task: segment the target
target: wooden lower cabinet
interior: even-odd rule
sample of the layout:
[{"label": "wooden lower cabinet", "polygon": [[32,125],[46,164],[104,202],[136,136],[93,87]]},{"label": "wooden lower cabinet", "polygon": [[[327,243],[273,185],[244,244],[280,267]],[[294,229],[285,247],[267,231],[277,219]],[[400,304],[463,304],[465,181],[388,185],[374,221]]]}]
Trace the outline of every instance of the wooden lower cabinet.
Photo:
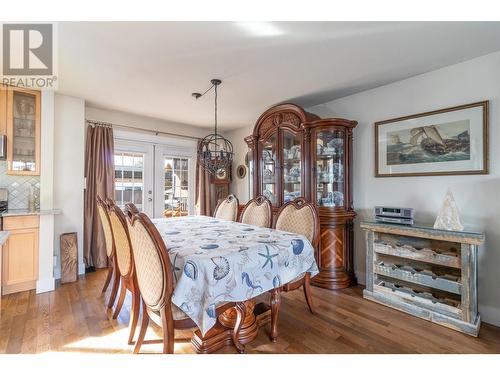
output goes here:
[{"label": "wooden lower cabinet", "polygon": [[320,222],[320,240],[316,257],[320,273],[311,280],[313,285],[333,290],[346,288],[351,286],[356,285],[357,281],[354,273],[353,260],[353,220],[355,216],[354,210],[347,212],[340,210],[334,213],[329,212],[325,210],[319,210]]},{"label": "wooden lower cabinet", "polygon": [[39,220],[38,216],[17,216],[15,217],[4,217],[4,222],[3,229],[9,231],[10,235],[3,247],[2,255],[3,259],[2,263],[2,294],[8,294],[32,289],[36,289],[36,282],[38,278],[39,229]]}]

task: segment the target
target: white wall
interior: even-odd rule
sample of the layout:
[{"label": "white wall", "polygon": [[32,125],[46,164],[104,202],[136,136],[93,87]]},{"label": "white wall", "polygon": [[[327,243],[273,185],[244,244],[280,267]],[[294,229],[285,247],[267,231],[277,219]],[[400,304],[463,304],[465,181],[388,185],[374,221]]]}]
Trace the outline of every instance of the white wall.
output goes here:
[{"label": "white wall", "polygon": [[208,128],[204,128],[162,120],[150,117],[141,116],[123,112],[98,108],[86,107],[86,119],[91,120],[107,122],[118,125],[130,126],[152,130],[158,130],[175,134],[198,137],[203,137],[211,132],[212,129]]},{"label": "white wall", "polygon": [[85,104],[84,99],[57,94],[55,98],[55,110],[54,163],[53,167],[54,175],[54,207],[60,209],[63,213],[55,216],[54,233],[55,251],[58,261],[54,271],[56,279],[60,278],[60,234],[70,232],[77,232],[78,242],[78,255],[79,273],[83,274],[85,270],[83,263],[83,217],[84,207],[83,203],[85,151]]},{"label": "white wall", "polygon": [[[358,221],[372,218],[372,210],[375,205],[407,206],[416,208],[416,220],[432,223],[442,202],[447,189],[451,188],[466,224],[486,232],[486,245],[479,249],[479,309],[484,321],[500,326],[500,250],[500,168],[500,126],[498,122],[500,118],[500,52],[489,55],[438,70],[310,108],[310,111],[324,117],[343,117],[359,121],[358,127],[354,131],[354,207],[358,214],[355,227],[355,270],[359,280],[363,282],[365,269],[365,246],[363,234]],[[490,174],[474,176],[442,176],[391,178],[374,178],[374,122],[382,120],[479,101],[490,100],[490,127],[489,131],[490,147]]]},{"label": "white wall", "polygon": [[234,155],[232,167],[232,181],[230,187],[230,192],[236,196],[239,200],[240,204],[244,204],[250,199],[252,178],[248,169],[245,178],[241,179],[236,176],[236,168],[240,165],[245,165],[245,157],[249,149],[243,139],[252,134],[254,125],[254,124],[241,128],[230,131],[226,131],[223,135],[233,144],[234,150]]},{"label": "white wall", "polygon": [[[49,210],[53,209],[53,174],[54,152],[54,91],[42,91],[41,100],[41,146],[40,191],[40,210]],[[54,215],[41,215],[39,226],[39,246],[38,279],[36,285],[36,292],[41,293],[54,290],[55,284],[53,264],[54,244]]]}]

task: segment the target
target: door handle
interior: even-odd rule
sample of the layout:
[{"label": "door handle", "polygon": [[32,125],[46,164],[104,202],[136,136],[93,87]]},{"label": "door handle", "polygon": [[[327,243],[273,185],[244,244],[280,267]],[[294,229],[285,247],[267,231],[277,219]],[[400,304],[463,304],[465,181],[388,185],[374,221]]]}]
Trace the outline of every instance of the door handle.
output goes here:
[{"label": "door handle", "polygon": [[148,202],[152,202],[152,198],[148,198]]}]

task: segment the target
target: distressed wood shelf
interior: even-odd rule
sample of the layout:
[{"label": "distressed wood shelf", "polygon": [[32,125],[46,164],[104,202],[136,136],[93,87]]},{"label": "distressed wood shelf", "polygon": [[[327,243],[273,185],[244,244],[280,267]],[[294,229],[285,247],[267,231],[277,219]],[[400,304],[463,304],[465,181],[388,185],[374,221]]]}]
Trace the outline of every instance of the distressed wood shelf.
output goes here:
[{"label": "distressed wood shelf", "polygon": [[378,253],[409,259],[456,268],[461,268],[460,259],[457,254],[444,254],[429,248],[422,248],[418,249],[408,245],[399,246],[380,242],[374,244],[374,251]]},{"label": "distressed wood shelf", "polygon": [[451,293],[460,294],[461,292],[461,286],[460,281],[438,276],[422,273],[426,271],[416,272],[392,265],[389,265],[382,262],[374,265],[374,273],[420,285],[426,286],[431,288],[446,291]]},{"label": "distressed wood shelf", "polygon": [[361,226],[366,232],[367,252],[366,269],[366,288],[363,293],[365,298],[413,315],[462,332],[474,336],[478,335],[481,320],[477,308],[477,248],[484,243],[485,237],[483,233],[445,231],[423,226],[410,226],[373,222],[362,222]]}]

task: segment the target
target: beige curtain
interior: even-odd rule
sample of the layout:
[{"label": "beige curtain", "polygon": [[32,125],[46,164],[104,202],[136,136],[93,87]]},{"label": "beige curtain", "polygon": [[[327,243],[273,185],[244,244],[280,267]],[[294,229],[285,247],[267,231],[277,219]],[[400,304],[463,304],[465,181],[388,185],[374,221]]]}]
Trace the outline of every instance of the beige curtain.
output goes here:
[{"label": "beige curtain", "polygon": [[88,121],[86,137],[86,150],[85,167],[86,187],[84,195],[84,261],[87,269],[91,270],[94,268],[103,268],[108,266],[104,235],[96,207],[96,198],[98,194],[104,199],[109,198],[114,199],[114,193],[115,189],[114,182],[114,149],[113,130],[109,125]]},{"label": "beige curtain", "polygon": [[197,213],[199,215],[203,215],[210,216],[211,214],[212,199],[211,192],[210,176],[201,165],[197,161],[196,168],[196,200],[195,204]]}]

